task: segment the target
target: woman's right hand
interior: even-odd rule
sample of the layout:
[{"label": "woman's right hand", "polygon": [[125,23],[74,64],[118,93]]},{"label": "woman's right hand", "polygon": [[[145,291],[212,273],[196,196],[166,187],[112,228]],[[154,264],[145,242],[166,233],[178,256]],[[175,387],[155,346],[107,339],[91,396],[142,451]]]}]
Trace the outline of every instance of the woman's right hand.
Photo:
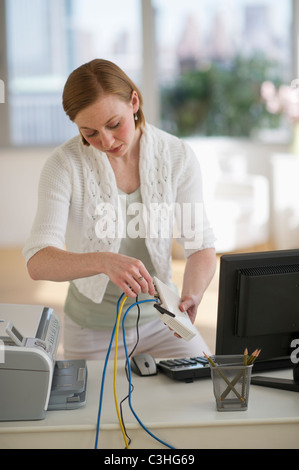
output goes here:
[{"label": "woman's right hand", "polygon": [[106,274],[112,282],[116,285],[129,297],[133,298],[141,293],[148,293],[154,297],[155,291],[152,278],[142,262],[138,259],[120,254],[108,252],[76,253],[69,252],[58,248],[49,246],[39,251],[29,260],[27,265],[29,274],[33,280],[48,280],[56,282],[70,281],[75,279],[93,276],[102,273]]},{"label": "woman's right hand", "polygon": [[112,282],[116,285],[129,297],[133,298],[142,292],[143,293],[148,293],[153,296],[155,295],[155,290],[152,278],[151,277],[143,263],[138,259],[120,254],[107,252],[102,254],[104,261],[104,268],[103,270]]}]

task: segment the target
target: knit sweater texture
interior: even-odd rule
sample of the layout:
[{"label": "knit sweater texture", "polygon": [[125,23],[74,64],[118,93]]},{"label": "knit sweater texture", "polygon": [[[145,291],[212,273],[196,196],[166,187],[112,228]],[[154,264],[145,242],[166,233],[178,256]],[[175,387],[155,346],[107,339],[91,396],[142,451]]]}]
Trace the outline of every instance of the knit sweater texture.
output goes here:
[{"label": "knit sweater texture", "polygon": [[[55,149],[45,165],[40,176],[37,211],[30,236],[22,250],[27,262],[36,253],[47,246],[51,246],[77,253],[98,252],[119,252],[123,229],[123,219],[119,205],[119,195],[115,176],[107,155],[91,146],[87,147],[82,144],[81,137],[77,136]],[[186,257],[197,251],[214,246],[214,235],[205,212],[203,202],[201,170],[197,159],[190,147],[182,140],[146,123],[142,131],[140,143],[140,159],[139,164],[142,205],[142,216],[148,228],[152,220],[157,208],[175,209],[158,212],[161,218],[171,215],[163,230],[159,224],[145,234],[145,242],[158,277],[168,285],[171,277],[171,250],[173,238],[173,216],[177,213],[178,241],[184,247]],[[109,278],[103,273],[86,278],[76,279],[74,283],[79,291],[94,302],[101,303]],[[184,230],[185,220],[184,208],[189,218],[187,235]],[[169,227],[169,233],[165,235],[165,227]]]}]

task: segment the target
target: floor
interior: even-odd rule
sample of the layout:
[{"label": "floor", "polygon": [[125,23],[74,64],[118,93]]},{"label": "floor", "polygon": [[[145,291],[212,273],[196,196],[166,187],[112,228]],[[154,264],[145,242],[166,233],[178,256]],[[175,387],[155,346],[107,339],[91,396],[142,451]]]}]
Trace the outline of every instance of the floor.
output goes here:
[{"label": "floor", "polygon": [[[0,250],[0,302],[3,303],[44,305],[53,308],[62,318],[64,301],[68,287],[68,282],[57,283],[46,281],[32,281],[27,272],[23,256],[20,248],[13,249]],[[206,292],[199,309],[196,324],[211,350],[213,353],[215,346],[216,323],[218,288],[218,268],[215,276]],[[173,280],[180,289],[182,284],[183,274],[185,262],[183,259],[178,259],[173,262]],[[60,343],[59,353],[62,358],[62,346]]]}]

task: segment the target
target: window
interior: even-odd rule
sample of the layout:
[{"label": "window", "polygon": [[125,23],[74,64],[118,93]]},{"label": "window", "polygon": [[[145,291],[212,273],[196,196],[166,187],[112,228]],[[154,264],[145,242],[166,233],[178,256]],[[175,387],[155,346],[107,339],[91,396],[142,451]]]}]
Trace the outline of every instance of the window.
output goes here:
[{"label": "window", "polygon": [[[278,83],[290,83],[293,78],[291,69],[293,60],[292,43],[292,18],[299,0],[286,0],[279,2],[267,0],[111,0],[0,0],[0,7],[5,1],[6,17],[7,68],[4,78],[9,112],[0,110],[10,124],[11,144],[16,146],[51,145],[59,144],[77,133],[76,126],[65,116],[61,104],[61,95],[66,78],[74,68],[96,57],[103,57],[119,64],[141,88],[148,109],[147,116],[152,123],[161,125],[164,129],[181,136],[198,134],[215,135],[249,136],[257,128],[274,127],[279,124],[278,118],[266,112],[259,95],[260,84],[266,78]],[[151,8],[155,10],[154,25]],[[0,23],[5,24],[0,13]]]},{"label": "window", "polygon": [[162,124],[165,129],[182,136],[193,134],[247,136],[258,126],[274,126],[278,124],[277,118],[268,114],[260,99],[260,85],[266,79],[289,84],[291,80],[292,52],[291,42],[292,24],[292,1],[276,2],[272,0],[187,0],[183,2],[179,0],[152,0],[156,8],[159,86],[162,104]]},{"label": "window", "polygon": [[141,57],[141,17],[139,0],[112,0],[108,2],[101,0],[11,0],[6,1],[8,60],[8,72],[11,139],[13,145],[51,145],[60,143],[78,133],[76,127],[65,115],[61,103],[61,98],[64,84],[69,73],[81,64],[97,57],[101,57],[115,62],[123,68],[134,81],[140,82],[142,64]]}]

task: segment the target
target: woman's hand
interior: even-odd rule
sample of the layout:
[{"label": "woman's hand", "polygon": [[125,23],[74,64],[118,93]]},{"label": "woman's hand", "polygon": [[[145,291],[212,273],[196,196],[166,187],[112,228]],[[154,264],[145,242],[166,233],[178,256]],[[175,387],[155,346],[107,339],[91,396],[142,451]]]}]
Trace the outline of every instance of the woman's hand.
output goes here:
[{"label": "woman's hand", "polygon": [[186,295],[181,301],[179,307],[182,312],[186,311],[188,314],[192,323],[193,324],[195,320],[197,312],[197,310],[201,300],[201,296],[191,295]]},{"label": "woman's hand", "polygon": [[108,252],[78,253],[73,253],[59,249],[55,247],[46,247],[35,254],[28,262],[28,270],[30,275],[33,280],[49,280],[57,282],[71,281],[80,278],[88,277],[103,273],[129,297],[133,298],[142,292],[155,296],[155,290],[153,280],[142,262],[135,258],[119,254]]},{"label": "woman's hand", "polygon": [[143,293],[148,293],[153,296],[155,295],[155,290],[152,278],[151,277],[144,265],[141,261],[135,258],[120,254],[113,253],[105,253],[104,272],[114,284],[118,286],[127,296],[133,298],[142,292]]},{"label": "woman's hand", "polygon": [[184,277],[180,307],[182,311],[186,310],[193,324],[195,321],[198,307],[207,288],[214,275],[216,266],[216,260],[215,249],[210,248],[196,252],[190,256],[187,260],[185,268]]}]

